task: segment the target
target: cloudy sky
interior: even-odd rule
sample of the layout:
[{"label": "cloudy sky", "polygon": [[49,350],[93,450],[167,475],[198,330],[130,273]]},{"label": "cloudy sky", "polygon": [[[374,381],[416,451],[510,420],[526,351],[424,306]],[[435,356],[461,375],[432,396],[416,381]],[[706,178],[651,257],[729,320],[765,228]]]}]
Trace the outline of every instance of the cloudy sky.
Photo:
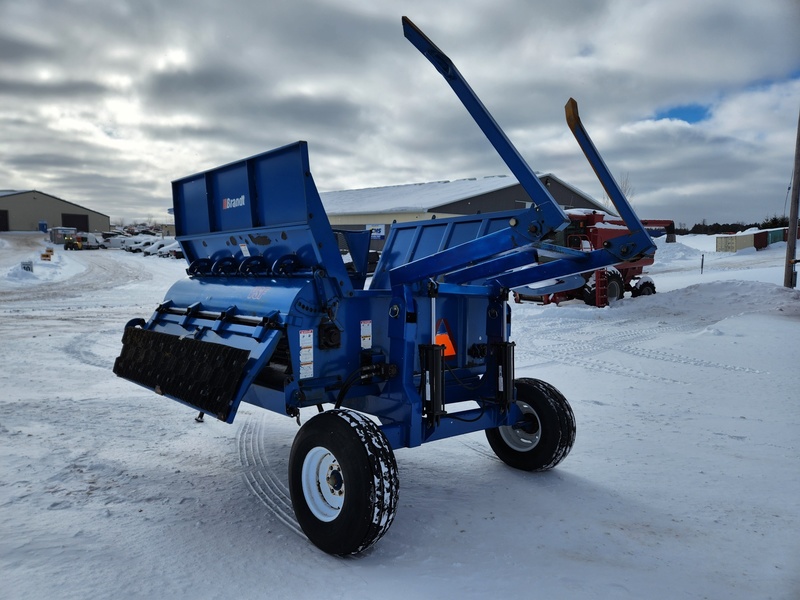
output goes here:
[{"label": "cloudy sky", "polygon": [[603,193],[565,124],[563,106],[570,96],[579,101],[583,121],[615,176],[628,179],[635,208],[643,218],[671,218],[678,222],[751,222],[784,212],[792,172],[800,102],[800,0],[493,0],[412,0],[404,2],[361,0],[0,0],[0,189],[38,189],[129,222],[141,218],[167,219],[171,180],[299,140],[309,141],[311,168],[320,191],[505,174],[509,172],[439,74],[402,35],[401,16],[406,14],[452,59],[534,170],[551,172],[601,200]]}]

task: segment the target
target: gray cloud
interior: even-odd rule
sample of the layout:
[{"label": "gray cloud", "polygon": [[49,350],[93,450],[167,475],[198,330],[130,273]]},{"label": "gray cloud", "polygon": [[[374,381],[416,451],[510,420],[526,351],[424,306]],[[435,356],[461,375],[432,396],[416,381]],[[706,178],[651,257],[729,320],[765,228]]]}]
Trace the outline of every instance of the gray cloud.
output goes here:
[{"label": "gray cloud", "polygon": [[16,63],[25,63],[42,59],[49,59],[53,57],[54,52],[38,42],[15,38],[12,32],[0,32],[0,56],[2,56],[4,61],[10,61]]},{"label": "gray cloud", "polygon": [[34,82],[22,81],[5,78],[0,78],[0,95],[22,102],[32,102],[47,98],[57,100],[64,97],[77,98],[88,98],[100,96],[106,91],[105,87],[92,81],[58,81],[54,82],[48,81]]},{"label": "gray cloud", "polygon": [[[491,175],[509,172],[441,78],[402,36],[398,10],[365,0],[233,1],[90,0],[55,4],[47,0],[5,0],[0,3],[0,188],[41,189],[116,217],[131,219],[164,214],[170,203],[170,180],[301,139],[309,141],[315,182],[325,190]],[[551,172],[599,198],[603,193],[566,127],[562,108],[569,96],[578,99],[584,121],[613,172],[628,175],[636,191],[633,202],[644,217],[670,217],[683,222],[757,220],[782,210],[791,167],[800,93],[800,7],[795,0],[767,0],[751,5],[720,0],[627,3],[621,0],[534,3],[524,0],[426,2],[411,0],[402,9],[451,57],[534,169]],[[664,111],[687,103],[709,106],[707,120],[694,124],[654,119]]]}]

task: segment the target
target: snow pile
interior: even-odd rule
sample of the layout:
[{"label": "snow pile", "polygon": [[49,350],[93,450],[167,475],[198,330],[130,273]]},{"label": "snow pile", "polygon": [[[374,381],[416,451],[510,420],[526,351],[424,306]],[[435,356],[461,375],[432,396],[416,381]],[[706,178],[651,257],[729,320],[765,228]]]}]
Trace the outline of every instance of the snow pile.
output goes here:
[{"label": "snow pile", "polygon": [[[85,267],[57,252],[53,254],[50,261],[43,260],[40,256],[30,257],[7,270],[5,278],[8,282],[20,285],[35,285],[42,282],[48,282],[66,280],[83,271]],[[31,262],[33,271],[28,271],[23,268],[22,262]]]},{"label": "snow pile", "polygon": [[677,242],[667,243],[664,237],[654,239],[657,247],[656,260],[660,263],[674,263],[678,261],[699,261],[704,252],[701,250],[681,242]]},{"label": "snow pile", "polygon": [[[16,282],[0,277],[0,492],[0,597],[14,599],[111,597],[138,598],[444,598],[537,597],[560,599],[800,598],[800,506],[797,341],[800,336],[800,293],[782,288],[783,256],[779,251],[710,256],[706,238],[685,236],[676,245],[659,248],[651,274],[660,292],[597,310],[574,301],[560,306],[512,305],[517,377],[536,377],[554,384],[570,401],[577,419],[577,439],[571,454],[554,471],[538,474],[513,471],[494,457],[482,432],[396,451],[400,481],[397,519],[385,537],[359,558],[342,560],[321,553],[301,535],[288,498],[287,459],[297,426],[294,420],[247,405],[231,426],[210,419],[198,425],[191,410],[112,375],[124,324],[132,317],[149,317],[169,286],[184,274],[185,262],[110,251],[68,253],[52,267],[65,276],[73,260],[84,269],[68,279]],[[0,269],[7,269],[30,256],[32,249],[17,238],[0,234]],[[700,275],[692,250],[706,254],[706,271]],[[303,422],[316,412],[303,410]]]},{"label": "snow pile", "polygon": [[[0,239],[0,250],[4,254],[0,264],[0,273],[4,273],[0,278],[0,291],[3,283],[15,286],[35,286],[44,282],[51,282],[67,280],[82,272],[86,267],[79,261],[73,260],[70,255],[75,253],[66,252],[59,246],[51,244],[44,239],[41,234],[15,234],[5,234],[7,239]],[[28,252],[22,253],[13,249],[19,245],[12,242],[24,241]],[[49,261],[42,258],[48,248],[54,250]],[[32,272],[23,268],[23,263],[31,263]]]}]

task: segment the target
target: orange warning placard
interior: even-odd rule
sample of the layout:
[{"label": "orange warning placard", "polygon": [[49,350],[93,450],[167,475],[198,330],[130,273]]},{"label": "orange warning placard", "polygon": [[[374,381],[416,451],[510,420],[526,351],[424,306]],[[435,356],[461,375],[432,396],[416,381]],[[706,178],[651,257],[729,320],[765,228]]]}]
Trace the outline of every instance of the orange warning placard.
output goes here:
[{"label": "orange warning placard", "polygon": [[437,321],[435,341],[435,344],[444,346],[444,357],[448,358],[456,356],[456,351],[449,326],[446,320],[443,318]]}]

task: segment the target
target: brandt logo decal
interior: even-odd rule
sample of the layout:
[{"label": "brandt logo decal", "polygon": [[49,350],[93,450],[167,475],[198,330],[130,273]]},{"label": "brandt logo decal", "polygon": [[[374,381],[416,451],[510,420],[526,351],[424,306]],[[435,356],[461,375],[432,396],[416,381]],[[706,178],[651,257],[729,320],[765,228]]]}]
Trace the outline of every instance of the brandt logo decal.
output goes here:
[{"label": "brandt logo decal", "polygon": [[224,198],[222,201],[222,209],[224,210],[232,208],[240,207],[245,205],[245,196],[241,195],[240,197],[234,198]]}]

